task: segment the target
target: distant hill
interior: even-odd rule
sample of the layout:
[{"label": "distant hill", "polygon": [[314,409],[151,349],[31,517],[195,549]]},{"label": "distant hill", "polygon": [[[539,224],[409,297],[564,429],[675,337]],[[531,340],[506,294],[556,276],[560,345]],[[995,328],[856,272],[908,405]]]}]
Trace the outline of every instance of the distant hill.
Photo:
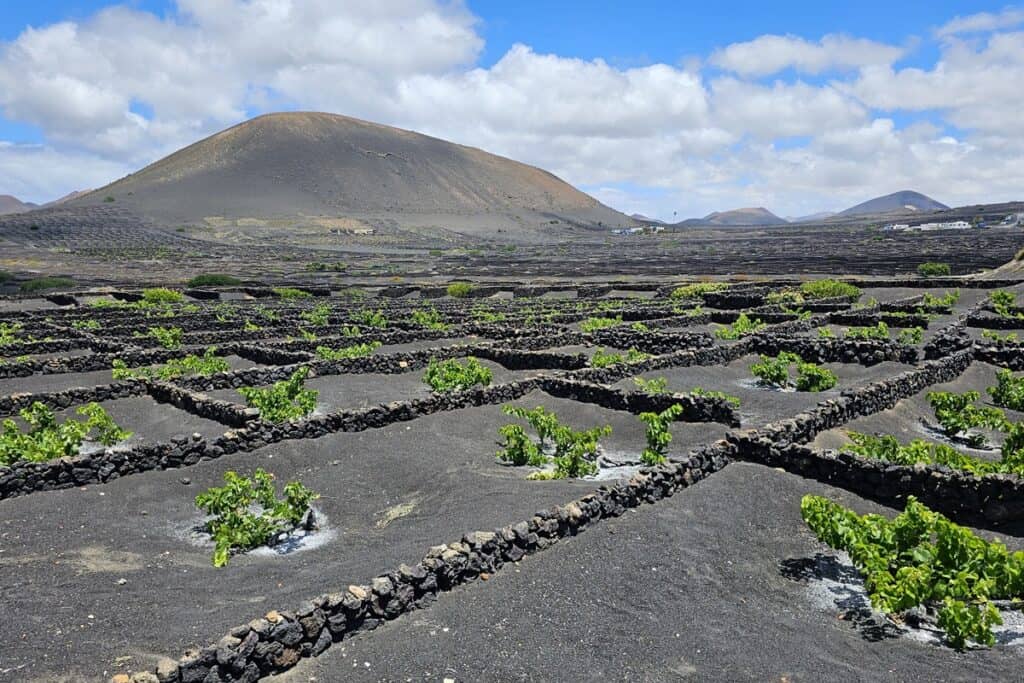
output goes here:
[{"label": "distant hill", "polygon": [[23,202],[10,195],[0,195],[0,215],[14,214],[27,212],[37,208],[37,204]]},{"label": "distant hill", "polygon": [[847,209],[837,214],[839,216],[848,216],[910,211],[930,211],[948,209],[949,207],[923,194],[913,191],[900,191],[864,202]]},{"label": "distant hill", "polygon": [[787,217],[787,220],[792,223],[796,223],[818,221],[825,220],[837,214],[835,212],[827,211],[798,217]]},{"label": "distant hill", "polygon": [[639,213],[633,213],[630,217],[638,221],[646,223],[659,224],[664,224],[663,220],[651,218]]},{"label": "distant hill", "polygon": [[265,237],[296,229],[362,234],[374,230],[412,233],[439,231],[492,237],[502,231],[509,240],[529,236],[540,238],[562,237],[571,229],[631,226],[637,223],[544,170],[479,150],[417,133],[352,118],[324,113],[282,113],[263,115],[206,138],[109,185],[67,202],[65,206],[83,206],[114,202],[160,225],[199,224],[227,230],[259,229]]},{"label": "distant hill", "polygon": [[690,219],[682,223],[686,225],[742,226],[754,226],[783,225],[789,222],[762,207],[751,207],[711,213],[701,219]]},{"label": "distant hill", "polygon": [[76,191],[73,191],[55,200],[49,202],[43,205],[45,207],[51,207],[58,206],[73,199],[83,196],[92,191],[90,190],[80,190]]}]

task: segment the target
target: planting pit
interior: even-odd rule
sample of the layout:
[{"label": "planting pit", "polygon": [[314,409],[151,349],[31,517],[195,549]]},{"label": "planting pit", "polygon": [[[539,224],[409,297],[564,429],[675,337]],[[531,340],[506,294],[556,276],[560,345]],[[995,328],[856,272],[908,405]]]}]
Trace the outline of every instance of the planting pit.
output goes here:
[{"label": "planting pit", "polygon": [[[663,502],[602,523],[482,582],[478,581],[441,596],[428,610],[413,612],[384,627],[336,645],[318,658],[306,660],[276,681],[339,680],[543,680],[820,680],[824,670],[833,680],[948,680],[951,672],[969,671],[972,678],[1013,679],[1018,675],[1021,652],[1016,647],[958,653],[903,637],[875,639],[869,625],[850,617],[842,592],[823,601],[813,585],[793,579],[792,568],[818,556],[835,554],[815,539],[800,518],[799,503],[805,493],[825,495],[860,512],[897,513],[835,488],[753,464],[737,463]],[[1015,548],[1022,544],[1014,538],[1003,538]]]},{"label": "planting pit", "polygon": [[[785,391],[761,386],[750,371],[750,366],[760,361],[760,356],[751,354],[724,365],[693,366],[660,369],[640,374],[645,380],[664,376],[671,392],[687,393],[697,386],[709,391],[718,391],[740,398],[739,414],[743,427],[755,427],[770,421],[778,420],[808,409],[827,399],[838,397],[843,390],[866,384],[911,369],[911,366],[892,362],[885,362],[870,366],[851,364],[828,363],[821,365],[838,375],[838,383],[833,389],[820,392]],[[613,386],[629,391],[639,389],[631,377],[618,382]],[[794,380],[796,375],[795,366],[790,374]]]},{"label": "planting pit", "polygon": [[[901,444],[916,439],[948,444],[967,454],[990,459],[1000,459],[998,447],[1002,442],[1002,433],[984,428],[972,430],[985,435],[991,447],[979,449],[970,447],[958,439],[948,439],[938,428],[939,424],[927,398],[930,391],[958,393],[976,391],[981,395],[975,405],[995,407],[986,391],[987,387],[996,385],[995,372],[1001,368],[984,362],[974,362],[954,381],[931,386],[927,389],[901,401],[893,408],[848,422],[841,428],[829,430],[817,435],[812,445],[820,449],[840,449],[849,443],[846,433],[850,431],[870,434],[893,435]],[[1009,419],[1014,422],[1024,421],[1024,413],[1003,409]]]}]

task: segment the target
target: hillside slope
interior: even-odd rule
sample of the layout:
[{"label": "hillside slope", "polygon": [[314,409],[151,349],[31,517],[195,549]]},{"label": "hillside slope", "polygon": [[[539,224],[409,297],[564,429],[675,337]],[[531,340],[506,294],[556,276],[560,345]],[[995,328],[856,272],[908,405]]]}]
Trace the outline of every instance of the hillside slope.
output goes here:
[{"label": "hillside slope", "polygon": [[0,215],[14,214],[28,212],[38,207],[35,204],[23,202],[11,195],[0,195]]},{"label": "hillside slope", "polygon": [[909,211],[930,211],[948,209],[949,207],[923,194],[913,191],[900,191],[863,202],[840,212],[837,216],[848,216]]},{"label": "hillside slope", "polygon": [[545,235],[566,230],[567,226],[607,228],[634,224],[633,220],[597,201],[544,170],[479,150],[412,132],[337,115],[317,113],[285,113],[260,116],[198,142],[116,182],[68,202],[76,206],[115,201],[160,224],[278,226],[315,223],[335,230],[350,231],[361,227],[431,228],[486,235],[500,232]]}]

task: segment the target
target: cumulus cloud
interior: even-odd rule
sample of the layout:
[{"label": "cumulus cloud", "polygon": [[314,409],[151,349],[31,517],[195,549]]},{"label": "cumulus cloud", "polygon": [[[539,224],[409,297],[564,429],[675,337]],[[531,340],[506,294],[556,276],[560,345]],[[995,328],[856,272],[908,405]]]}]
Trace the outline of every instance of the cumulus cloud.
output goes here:
[{"label": "cumulus cloud", "polygon": [[935,34],[940,37],[946,37],[960,34],[985,32],[1018,26],[1024,22],[1024,9],[1008,8],[998,13],[983,12],[963,17],[958,16],[936,29]]},{"label": "cumulus cloud", "polygon": [[796,215],[837,208],[897,189],[914,188],[951,204],[1014,198],[1024,182],[1024,140],[1020,137],[1017,84],[1024,80],[1024,35],[1007,30],[1019,19],[1015,10],[954,19],[936,31],[940,58],[929,67],[899,67],[909,48],[848,36],[803,37],[770,35],[722,47],[704,61],[631,67],[540,52],[518,43],[489,68],[477,65],[483,46],[477,19],[461,2],[434,0],[178,0],[176,11],[164,16],[113,5],[80,22],[63,22],[31,28],[0,48],[0,110],[5,118],[33,125],[44,131],[45,145],[0,145],[0,190],[37,202],[110,180],[254,113],[279,109],[321,109],[418,130],[547,168],[624,211],[672,219],[738,206],[763,205],[781,214]]},{"label": "cumulus cloud", "polygon": [[859,39],[841,35],[826,35],[816,43],[797,36],[765,35],[748,42],[736,43],[715,51],[709,59],[711,64],[744,76],[760,77],[776,73],[791,68],[803,73],[816,74],[831,70],[848,69],[870,65],[890,64],[903,56],[905,49],[865,39]]}]

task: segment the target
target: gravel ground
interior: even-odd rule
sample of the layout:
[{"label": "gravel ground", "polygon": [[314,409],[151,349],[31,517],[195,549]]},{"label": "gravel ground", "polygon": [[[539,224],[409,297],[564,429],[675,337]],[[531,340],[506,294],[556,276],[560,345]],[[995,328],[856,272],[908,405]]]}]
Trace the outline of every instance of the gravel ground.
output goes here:
[{"label": "gravel ground", "polygon": [[[912,368],[903,364],[887,362],[868,367],[852,364],[825,364],[824,366],[837,374],[839,381],[836,387],[830,390],[817,393],[773,390],[759,387],[749,369],[752,364],[758,362],[759,355],[747,355],[724,366],[697,366],[661,369],[642,374],[642,378],[666,377],[670,390],[686,392],[698,387],[713,391],[721,391],[741,399],[738,411],[744,428],[758,426],[767,422],[790,416],[807,409],[826,399],[837,397],[842,390],[875,381]],[[630,377],[613,385],[626,390],[638,389]]]},{"label": "gravel ground", "polygon": [[[895,436],[902,444],[917,438],[951,444],[962,451],[973,455],[998,459],[1000,455],[998,450],[969,448],[960,443],[951,443],[938,432],[927,427],[925,423],[938,426],[934,413],[927,399],[927,395],[930,391],[961,393],[973,390],[980,393],[979,405],[993,406],[985,389],[996,384],[995,378],[996,366],[981,362],[974,362],[956,381],[932,386],[925,391],[899,402],[894,408],[851,421],[841,428],[826,431],[818,435],[812,443],[813,447],[838,449],[848,443],[847,430],[870,434],[889,434]],[[1002,443],[1002,434],[991,430],[980,429],[995,447]],[[1010,410],[1005,410],[1010,421],[1024,421],[1024,414]]]},{"label": "gravel ground", "polygon": [[783,566],[799,565],[829,550],[813,538],[799,517],[799,499],[806,493],[826,494],[862,512],[893,513],[838,489],[755,465],[734,464],[697,485],[651,507],[644,507],[593,528],[492,577],[441,596],[434,605],[341,644],[272,680],[290,683],[314,681],[683,681],[962,681],[1019,679],[1021,655],[1015,648],[959,653],[903,637],[872,640],[873,631],[845,618],[844,594],[823,605],[813,586],[787,577]]},{"label": "gravel ground", "polygon": [[[8,617],[0,627],[0,670],[25,665],[13,680],[52,681],[62,672],[75,681],[104,680],[119,657],[132,657],[130,668],[147,666],[157,654],[180,656],[187,647],[215,641],[228,629],[273,609],[290,609],[306,598],[364,581],[403,562],[416,563],[431,545],[458,540],[466,532],[497,527],[528,518],[535,510],[578,498],[599,485],[591,481],[526,481],[527,469],[502,466],[495,461],[497,427],[510,421],[496,405],[429,416],[377,430],[272,445],[248,454],[237,454],[183,469],[134,475],[100,486],[36,494],[4,501],[0,532],[0,595]],[[262,466],[283,481],[297,479],[324,495],[316,505],[326,516],[335,536],[320,546],[284,558],[269,553],[235,557],[227,568],[215,569],[209,564],[210,550],[188,541],[189,528],[202,521],[192,503],[194,495],[218,483],[228,468],[248,472]],[[535,393],[523,398],[524,405],[543,404],[557,411],[566,423],[579,427],[610,423],[616,431],[604,442],[610,452],[638,452],[644,442],[642,428],[634,416]],[[723,425],[675,425],[674,454],[725,433]]]}]

